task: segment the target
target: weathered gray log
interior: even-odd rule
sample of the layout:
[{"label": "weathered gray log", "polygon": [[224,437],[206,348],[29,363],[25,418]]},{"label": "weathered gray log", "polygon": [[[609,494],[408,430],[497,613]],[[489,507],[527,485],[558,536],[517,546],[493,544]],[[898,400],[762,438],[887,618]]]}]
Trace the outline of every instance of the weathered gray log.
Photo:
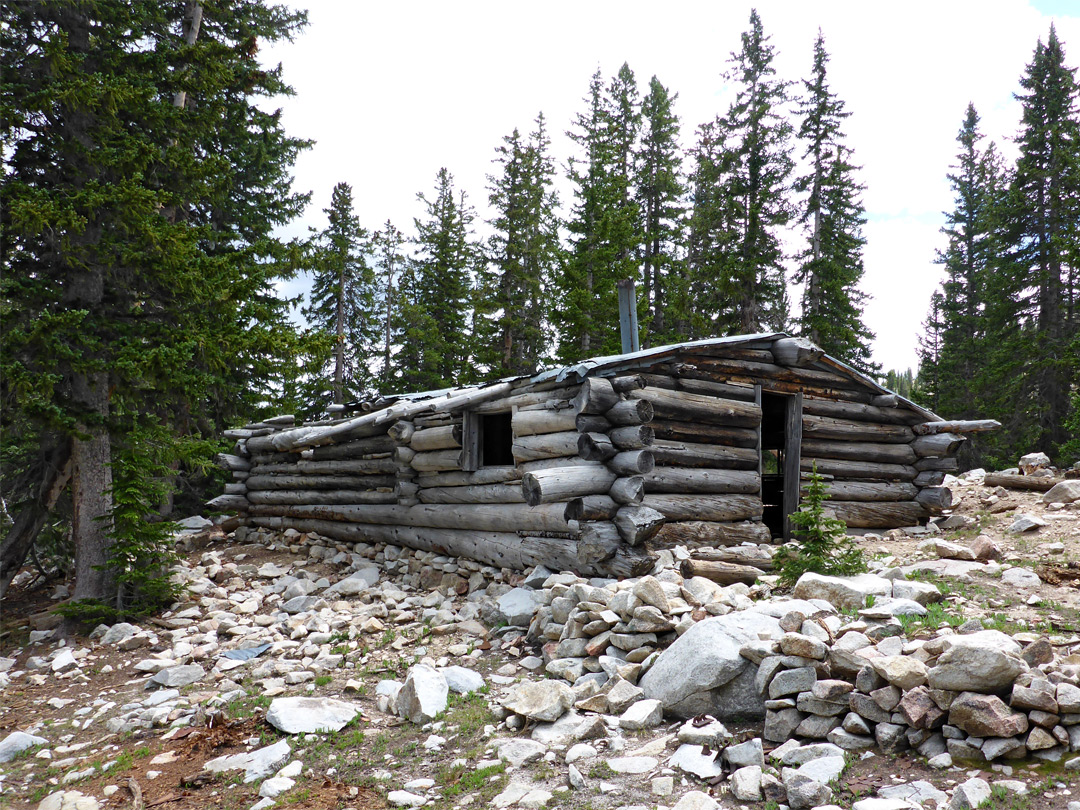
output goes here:
[{"label": "weathered gray log", "polygon": [[950,489],[946,487],[927,487],[920,490],[915,500],[927,509],[930,514],[939,514],[946,509],[952,508],[952,493]]},{"label": "weathered gray log", "polygon": [[951,433],[940,433],[929,435],[917,436],[911,443],[912,448],[919,457],[942,457],[955,455],[967,438],[963,435]]},{"label": "weathered gray log", "polygon": [[803,439],[878,442],[891,444],[912,442],[915,437],[910,427],[902,425],[878,424],[804,414],[803,421]]},{"label": "weathered gray log", "polygon": [[377,524],[479,531],[571,534],[572,530],[565,517],[566,503],[531,506],[520,504],[468,504],[452,505],[420,504],[412,506],[386,505],[330,505],[324,504],[251,506],[252,513],[261,516],[280,516],[303,519],[315,519],[362,524]]},{"label": "weathered gray log", "polygon": [[720,494],[759,493],[761,485],[761,479],[756,470],[742,470],[695,468],[659,467],[644,475],[646,493]]},{"label": "weathered gray log", "polygon": [[454,424],[441,427],[437,427],[414,431],[408,446],[418,452],[424,452],[457,448],[461,448],[462,428],[461,424]]},{"label": "weathered gray log", "polygon": [[608,495],[603,495],[590,495],[572,499],[567,503],[564,515],[568,521],[594,521],[611,520],[621,506]]},{"label": "weathered gray log", "polygon": [[647,473],[654,469],[655,461],[651,451],[647,449],[621,452],[609,459],[606,466],[618,476],[632,476]]},{"label": "weathered gray log", "polygon": [[578,439],[580,434],[575,430],[556,433],[551,433],[517,437],[513,442],[512,451],[515,462],[525,462],[534,460],[578,455]]},{"label": "weathered gray log", "polygon": [[608,435],[614,445],[622,450],[633,450],[642,449],[651,445],[655,437],[652,428],[646,425],[630,426],[617,427],[610,430]]},{"label": "weathered gray log", "polygon": [[754,567],[723,562],[688,559],[682,562],[680,568],[683,577],[688,578],[700,576],[724,586],[740,583],[748,585],[754,584],[762,573],[761,569]]},{"label": "weathered gray log", "polygon": [[669,521],[701,521],[731,522],[761,517],[764,508],[759,497],[748,495],[694,495],[672,494],[647,494],[642,503],[663,513]]},{"label": "weathered gray log", "polygon": [[949,421],[925,422],[913,426],[914,432],[918,435],[930,435],[949,432],[960,434],[986,432],[996,430],[1001,427],[1001,423],[995,420],[953,420]]},{"label": "weathered gray log", "polygon": [[664,515],[657,510],[641,505],[631,506],[627,505],[620,508],[614,517],[614,523],[623,541],[632,546],[637,546],[651,539],[659,530],[665,521]]},{"label": "weathered gray log", "polygon": [[233,479],[241,481],[245,480],[250,476],[249,472],[245,471],[232,471],[231,475]]},{"label": "weathered gray log", "polygon": [[654,417],[654,409],[651,402],[646,399],[628,399],[617,403],[605,413],[605,417],[614,425],[620,426],[645,424],[651,422]]},{"label": "weathered gray log", "polygon": [[942,458],[920,458],[915,461],[914,466],[918,471],[932,471],[954,472],[959,470],[959,460],[955,457],[946,457]]},{"label": "weathered gray log", "polygon": [[751,566],[764,571],[771,571],[774,567],[773,559],[774,551],[768,546],[743,546],[714,549],[696,549],[692,558],[696,561],[709,561]]},{"label": "weathered gray log", "polygon": [[[884,501],[910,501],[915,499],[919,491],[917,486],[911,483],[844,481],[832,481],[827,486],[827,497],[834,500],[871,502]],[[802,486],[804,493],[808,484],[804,481]]]},{"label": "weathered gray log", "polygon": [[608,379],[596,377],[589,377],[584,380],[578,393],[572,401],[575,413],[582,414],[603,414],[618,402],[620,398]]},{"label": "weathered gray log", "polygon": [[577,430],[582,433],[606,433],[612,426],[608,419],[604,415],[580,414],[576,418],[575,425]]},{"label": "weathered gray log", "polygon": [[222,469],[233,471],[246,471],[251,469],[251,463],[248,459],[232,454],[219,453],[214,456],[215,463]]},{"label": "weathered gray log", "polygon": [[674,391],[649,387],[638,391],[631,392],[630,397],[634,399],[643,399],[652,403],[654,411],[654,418],[670,420],[697,421],[727,426],[754,427],[761,421],[761,407],[750,403],[681,391]]},{"label": "weathered gray log", "polygon": [[838,478],[901,481],[913,481],[918,472],[912,466],[907,465],[852,461],[824,458],[803,457],[800,461],[800,470],[811,471],[816,463],[817,472]]},{"label": "weathered gray log", "polygon": [[619,504],[628,505],[633,505],[641,503],[645,493],[643,476],[628,476],[615,479],[608,490],[609,496]]},{"label": "weathered gray log", "polygon": [[621,537],[617,528],[613,524],[606,522],[587,522],[581,524],[577,547],[577,559],[579,564],[587,566],[602,562],[613,557],[622,544]]},{"label": "weathered gray log", "polygon": [[1045,492],[1064,479],[1059,478],[1028,476],[1023,475],[988,472],[984,479],[984,486],[991,487],[999,487]]},{"label": "weathered gray log", "polygon": [[606,434],[598,433],[586,433],[578,435],[577,446],[577,455],[583,459],[603,462],[617,455],[619,451],[611,440]]},{"label": "weathered gray log", "polygon": [[914,425],[925,421],[925,416],[906,408],[884,407],[854,402],[804,398],[803,413],[826,417],[885,424]]},{"label": "weathered gray log", "polygon": [[395,447],[393,459],[396,463],[403,466],[409,466],[416,455],[416,451],[406,445]]},{"label": "weathered gray log", "polygon": [[419,487],[416,483],[406,480],[402,480],[397,482],[394,490],[398,505],[413,505],[419,503],[418,492],[419,494]]},{"label": "weathered gray log", "polygon": [[731,469],[756,469],[758,461],[757,450],[750,448],[733,447],[687,442],[677,442],[666,440],[659,440],[650,445],[657,466],[688,467],[707,467]]},{"label": "weathered gray log", "polygon": [[692,422],[668,420],[654,420],[648,424],[654,431],[656,439],[697,442],[707,444],[720,444],[741,447],[757,447],[757,431],[753,428],[739,428]]},{"label": "weathered gray log", "polygon": [[536,460],[517,464],[517,469],[524,473],[544,470],[559,469],[568,467],[589,466],[600,468],[604,466],[601,461],[589,460],[571,456]]},{"label": "weathered gray log", "polygon": [[389,435],[383,434],[342,443],[313,448],[304,452],[310,454],[310,458],[317,461],[353,458],[371,454],[393,452],[396,442]]},{"label": "weathered gray log", "polygon": [[397,462],[391,458],[383,459],[343,459],[319,461],[300,460],[290,464],[279,463],[255,465],[250,471],[252,476],[258,476],[272,474],[287,474],[304,475],[317,474],[385,475],[395,472],[397,468]]},{"label": "weathered gray log", "polygon": [[451,449],[419,453],[415,454],[407,463],[419,472],[432,472],[461,469],[461,449]]},{"label": "weathered gray log", "polygon": [[805,367],[818,360],[825,354],[824,350],[806,338],[781,338],[774,341],[772,345],[772,354],[775,361],[778,365],[792,367]]},{"label": "weathered gray log", "polygon": [[914,464],[917,458],[914,450],[908,444],[888,444],[867,442],[809,439],[803,439],[801,446],[803,455],[821,458],[829,458],[873,462],[904,464]]},{"label": "weathered gray log", "polygon": [[[246,484],[249,491],[279,490],[363,490],[374,489],[385,484],[386,479],[382,476],[354,476],[309,474],[305,475],[253,475],[247,479]],[[373,484],[368,478],[380,479],[378,484]]]},{"label": "weathered gray log", "polygon": [[771,543],[771,533],[768,527],[758,522],[727,523],[708,521],[673,521],[664,524],[655,537],[650,540],[649,544],[653,549],[668,548],[680,545],[692,548],[707,546],[711,547],[737,545],[744,542],[761,543]]},{"label": "weathered gray log", "polygon": [[590,465],[580,465],[547,470],[539,470],[526,473],[522,479],[521,490],[526,503],[531,506],[556,502],[563,502],[580,496],[602,494],[608,490],[616,479],[615,475],[604,468]]},{"label": "weathered gray log", "polygon": [[900,403],[899,395],[892,393],[874,396],[870,404],[877,407],[888,408],[894,408],[898,407]]},{"label": "weathered gray log", "polygon": [[801,385],[809,383],[841,390],[860,390],[865,387],[865,383],[855,380],[846,373],[841,373],[808,368],[791,368],[774,364],[713,357],[703,357],[699,362],[702,367],[710,370],[727,374],[735,378],[773,380]]},{"label": "weathered gray log", "polygon": [[575,385],[550,388],[543,385],[534,386],[532,390],[522,393],[515,393],[497,400],[477,405],[469,410],[483,414],[511,412],[514,407],[520,408],[546,402],[553,399],[570,400],[579,392],[581,386]]},{"label": "weathered gray log", "polygon": [[237,483],[226,483],[224,486],[224,494],[229,495],[245,495],[248,490],[246,483],[241,482]]},{"label": "weathered gray log", "polygon": [[394,492],[343,490],[306,490],[302,491],[288,490],[249,491],[247,499],[250,504],[271,505],[361,505],[366,504],[379,505],[396,503],[397,497]]},{"label": "weathered gray log", "polygon": [[610,378],[613,389],[618,393],[626,393],[633,390],[637,390],[646,387],[647,383],[642,374],[629,374]]},{"label": "weathered gray log", "polygon": [[526,503],[520,484],[488,484],[482,485],[443,487],[430,487],[419,489],[418,496],[420,502],[433,504],[502,503]]},{"label": "weathered gray log", "polygon": [[520,480],[524,474],[521,470],[511,467],[484,468],[473,472],[454,471],[435,473],[425,473],[418,476],[416,482],[422,487],[455,487],[506,483]]},{"label": "weathered gray log", "polygon": [[850,528],[892,528],[916,525],[926,518],[929,513],[922,505],[914,501],[904,502],[872,502],[830,501],[827,508],[832,510],[838,519],[842,520]]},{"label": "weathered gray log", "polygon": [[689,364],[674,364],[673,366],[660,368],[669,374],[642,374],[650,386],[670,390],[678,390],[705,395],[745,401],[753,401],[753,386],[735,385],[711,380],[712,375],[700,375],[706,378],[699,378],[697,367]]},{"label": "weathered gray log", "polygon": [[939,486],[944,482],[945,472],[938,470],[928,470],[919,472],[912,482],[914,486],[919,487]]},{"label": "weathered gray log", "polygon": [[250,504],[249,500],[243,495],[235,494],[222,494],[206,502],[206,507],[213,511],[247,511]]},{"label": "weathered gray log", "polygon": [[557,410],[546,409],[538,410],[519,411],[512,416],[512,429],[515,437],[520,437],[564,432],[569,431],[577,431],[576,420],[577,416],[571,408]]},{"label": "weathered gray log", "polygon": [[413,422],[405,420],[401,420],[390,426],[387,431],[387,435],[394,441],[401,444],[409,444],[415,432],[415,426]]}]

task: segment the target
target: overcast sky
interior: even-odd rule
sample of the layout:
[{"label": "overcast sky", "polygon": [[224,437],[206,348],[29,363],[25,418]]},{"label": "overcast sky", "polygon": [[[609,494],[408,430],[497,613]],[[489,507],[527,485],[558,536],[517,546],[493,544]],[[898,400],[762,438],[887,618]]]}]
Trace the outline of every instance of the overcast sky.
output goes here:
[{"label": "overcast sky", "polygon": [[[266,59],[281,62],[297,96],[283,103],[286,131],[317,141],[296,163],[296,188],[313,192],[312,205],[290,233],[323,226],[332,188],[339,181],[351,183],[361,224],[373,230],[388,219],[408,234],[421,210],[416,193],[431,195],[438,168],[447,166],[483,218],[488,215],[486,181],[497,144],[516,126],[526,133],[539,110],[548,118],[554,155],[563,167],[574,146],[565,135],[597,68],[610,78],[626,60],[635,73],[643,94],[652,75],[676,93],[684,147],[693,144],[696,127],[726,110],[734,92],[721,75],[747,24],[751,7],[756,7],[777,54],[775,65],[780,76],[796,81],[810,74],[813,41],[820,26],[830,55],[829,82],[852,114],[845,128],[864,182],[867,214],[864,288],[872,297],[864,318],[877,335],[873,355],[886,369],[916,367],[917,337],[942,270],[933,263],[944,212],[953,206],[946,176],[958,148],[955,139],[968,101],[977,105],[984,132],[1012,159],[1020,111],[1013,94],[1038,41],[1055,22],[1070,67],[1080,65],[1080,0],[941,0],[899,3],[784,0],[689,2],[645,2],[584,0],[531,2],[355,2],[307,0],[310,25],[297,41],[265,51]],[[563,185],[563,207],[568,210],[569,189]]]}]

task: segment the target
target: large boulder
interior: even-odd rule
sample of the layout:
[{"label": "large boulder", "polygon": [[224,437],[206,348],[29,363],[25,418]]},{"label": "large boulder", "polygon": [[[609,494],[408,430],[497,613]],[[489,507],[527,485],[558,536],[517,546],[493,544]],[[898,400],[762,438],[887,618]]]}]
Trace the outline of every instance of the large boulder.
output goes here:
[{"label": "large boulder", "polygon": [[965,692],[956,697],[950,706],[948,722],[975,737],[1011,737],[1027,732],[1029,723],[1027,715],[1021,712],[1013,712],[998,696]]},{"label": "large boulder", "polygon": [[433,720],[446,710],[449,688],[447,680],[442,673],[425,664],[418,664],[410,668],[405,682],[396,699],[396,711],[399,716],[407,719],[416,724],[421,724]]},{"label": "large boulder", "polygon": [[287,697],[273,699],[265,717],[269,724],[287,734],[326,732],[338,731],[350,722],[360,712],[360,708],[354,704],[331,698],[307,697]]},{"label": "large boulder", "polygon": [[940,655],[935,666],[927,671],[927,680],[931,689],[988,693],[1009,691],[1017,677],[1029,667],[1020,655],[1020,646],[1010,637],[998,631],[989,630],[966,635],[947,636],[943,640],[944,652]]},{"label": "large boulder", "polygon": [[710,618],[697,623],[662,652],[640,682],[646,698],[660,700],[666,713],[682,717],[692,717],[706,712],[720,719],[764,716],[764,701],[753,683],[757,668],[738,652],[744,644],[765,637],[778,638],[783,634],[778,620],[757,611],[749,610]]},{"label": "large boulder", "polygon": [[0,742],[0,763],[8,762],[23,751],[35,746],[48,744],[48,739],[20,731],[13,731]]},{"label": "large boulder", "polygon": [[574,691],[566,684],[557,680],[536,681],[524,681],[516,685],[501,702],[504,708],[530,719],[542,722],[555,722],[572,706],[574,699]]},{"label": "large boulder", "polygon": [[1044,503],[1071,503],[1080,500],[1080,480],[1074,479],[1061,481],[1045,493],[1042,499]]},{"label": "large boulder", "polygon": [[867,597],[886,597],[892,595],[892,581],[874,574],[864,574],[848,577],[827,576],[809,572],[801,575],[792,594],[798,599],[822,599],[841,609],[861,609],[866,607]]}]

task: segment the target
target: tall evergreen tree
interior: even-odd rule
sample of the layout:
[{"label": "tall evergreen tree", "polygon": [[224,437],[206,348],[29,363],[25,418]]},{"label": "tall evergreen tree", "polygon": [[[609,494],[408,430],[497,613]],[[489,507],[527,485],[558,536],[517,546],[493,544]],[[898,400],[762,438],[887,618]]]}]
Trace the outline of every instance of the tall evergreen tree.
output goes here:
[{"label": "tall evergreen tree", "polygon": [[[756,9],[750,15],[750,29],[742,34],[742,50],[731,55],[728,78],[738,83],[737,95],[726,114],[701,134],[710,139],[710,145],[700,144],[697,151],[698,165],[695,180],[695,204],[700,194],[711,210],[694,214],[693,225],[699,233],[694,237],[692,272],[695,285],[709,288],[715,311],[703,313],[699,321],[712,323],[717,334],[751,333],[766,329],[784,329],[789,314],[781,232],[789,223],[793,212],[789,199],[790,178],[793,168],[790,139],[793,128],[786,116],[789,82],[776,77],[773,63],[775,52],[764,32]],[[701,179],[715,175],[719,189],[701,194]],[[731,255],[715,256],[713,250],[721,250]]]},{"label": "tall evergreen tree", "polygon": [[496,214],[490,223],[494,231],[488,242],[487,265],[481,275],[475,303],[478,365],[490,376],[499,377],[534,372],[547,351],[547,340],[545,318],[550,302],[550,286],[560,263],[562,251],[559,240],[558,199],[553,187],[555,171],[544,117],[541,112],[526,143],[516,128],[496,150],[495,162],[501,166],[501,174],[488,176],[489,202]]},{"label": "tall evergreen tree", "polygon": [[405,239],[401,231],[388,219],[372,237],[379,290],[380,318],[380,328],[382,335],[381,365],[378,376],[380,389],[384,394],[397,390],[393,363],[394,329],[400,303],[399,287],[405,263],[402,249]]},{"label": "tall evergreen tree", "polygon": [[654,75],[642,105],[642,133],[636,152],[636,199],[641,219],[641,245],[642,289],[640,305],[644,345],[659,345],[677,341],[688,326],[688,289],[685,270],[685,187],[682,177],[679,144],[679,120],[672,108],[679,94],[672,95]]},{"label": "tall evergreen tree", "polygon": [[466,328],[471,297],[471,273],[477,264],[477,248],[473,241],[471,226],[475,216],[463,193],[455,190],[453,177],[445,167],[437,173],[435,197],[430,200],[421,193],[416,196],[426,209],[426,219],[415,219],[417,253],[407,264],[401,283],[401,303],[398,310],[401,347],[396,358],[398,385],[405,390],[428,390],[452,386],[466,366],[470,353],[471,336]]},{"label": "tall evergreen tree", "polygon": [[373,378],[372,367],[377,351],[379,337],[375,274],[366,261],[370,248],[369,236],[353,212],[352,188],[346,183],[338,183],[333,190],[330,206],[324,210],[328,218],[328,226],[313,238],[311,253],[313,280],[309,304],[303,311],[309,323],[333,337],[332,402],[341,403],[369,389]]},{"label": "tall evergreen tree", "polygon": [[808,163],[808,172],[796,180],[795,189],[805,195],[799,220],[807,233],[807,245],[800,254],[795,279],[803,285],[802,311],[798,321],[799,332],[833,355],[870,374],[880,373],[880,367],[870,361],[870,343],[874,336],[862,320],[862,310],[867,296],[858,288],[864,272],[862,250],[865,240],[861,231],[866,218],[859,193],[865,188],[854,178],[855,167],[850,162],[850,149],[845,148],[841,122],[851,114],[844,109],[844,103],[831,91],[827,79],[828,54],[820,30],[815,43],[811,78],[803,81],[805,92],[799,108],[801,123],[798,136],[806,144],[804,156]]}]

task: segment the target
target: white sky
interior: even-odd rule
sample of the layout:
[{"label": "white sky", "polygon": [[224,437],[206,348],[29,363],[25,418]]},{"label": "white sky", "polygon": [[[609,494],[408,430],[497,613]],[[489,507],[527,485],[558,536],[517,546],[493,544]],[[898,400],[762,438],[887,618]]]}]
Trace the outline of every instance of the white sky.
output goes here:
[{"label": "white sky", "polygon": [[[845,128],[864,182],[867,213],[864,289],[872,296],[864,318],[877,335],[873,355],[886,369],[916,367],[917,336],[942,270],[932,263],[944,212],[953,206],[946,175],[957,151],[956,135],[969,99],[982,115],[982,131],[1012,159],[1020,111],[1013,95],[1039,38],[1045,39],[1054,20],[1070,66],[1080,66],[1080,0],[912,0],[902,3],[784,0],[689,2],[652,2],[593,0],[521,2],[422,0],[389,3],[307,0],[310,26],[294,43],[266,50],[264,58],[281,62],[297,95],[283,104],[286,131],[317,142],[295,165],[296,189],[315,192],[305,217],[287,231],[296,235],[323,226],[333,184],[350,182],[361,224],[374,231],[388,218],[408,234],[421,209],[416,193],[431,195],[437,170],[446,165],[483,218],[488,215],[486,181],[497,144],[516,126],[525,134],[540,109],[548,119],[554,155],[563,167],[574,146],[565,135],[598,66],[609,79],[626,60],[645,95],[652,74],[679,96],[675,109],[681,120],[684,146],[693,144],[695,127],[725,111],[733,93],[721,76],[747,25],[751,7],[756,7],[777,51],[778,75],[796,81],[810,74],[813,41],[819,26],[825,35],[831,85],[852,114]],[[571,200],[565,184],[561,191],[564,214]]]}]

